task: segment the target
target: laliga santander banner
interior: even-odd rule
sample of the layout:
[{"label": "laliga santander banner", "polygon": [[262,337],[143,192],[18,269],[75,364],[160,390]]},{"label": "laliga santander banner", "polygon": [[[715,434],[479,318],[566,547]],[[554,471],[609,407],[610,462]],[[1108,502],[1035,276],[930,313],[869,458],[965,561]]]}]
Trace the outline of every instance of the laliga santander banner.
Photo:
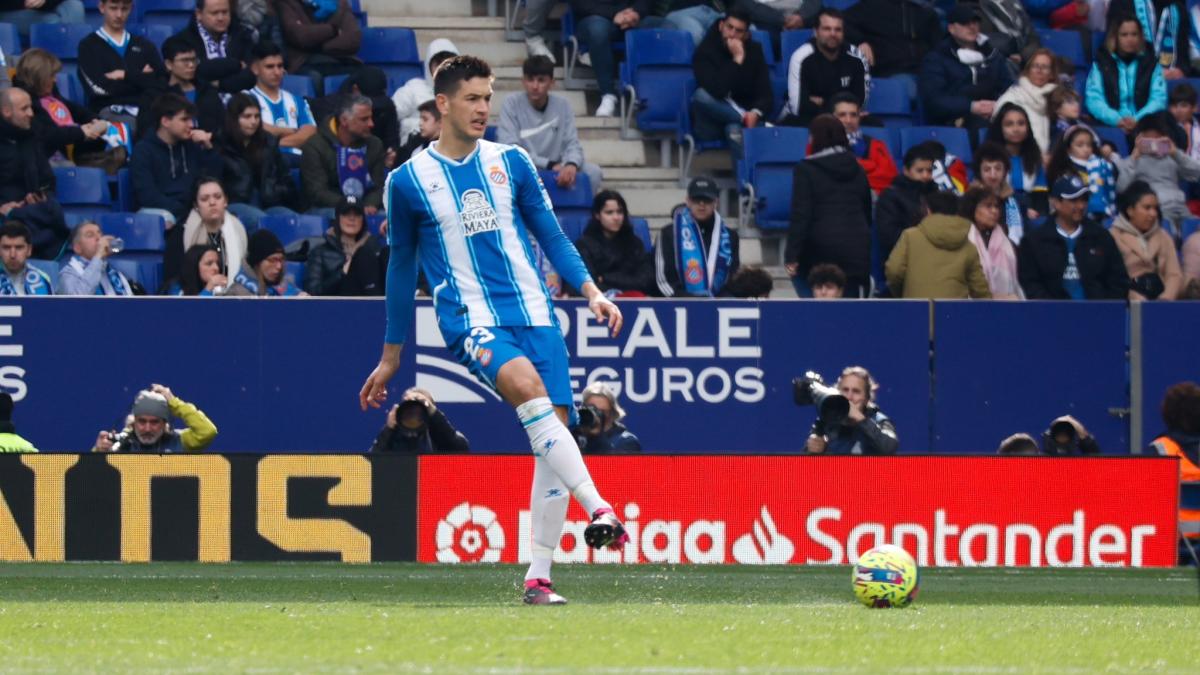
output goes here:
[{"label": "laliga santander banner", "polygon": [[[597,485],[626,523],[631,539],[623,552],[590,550],[582,541],[587,517],[572,499],[563,538],[554,560],[561,562],[638,563],[848,564],[874,545],[891,542],[905,547],[923,566],[1173,566],[1176,554],[1177,462],[1166,458],[686,456],[609,456],[585,458]],[[417,556],[420,562],[527,562],[530,558],[529,494],[534,461],[528,456],[422,456],[419,461]]]}]

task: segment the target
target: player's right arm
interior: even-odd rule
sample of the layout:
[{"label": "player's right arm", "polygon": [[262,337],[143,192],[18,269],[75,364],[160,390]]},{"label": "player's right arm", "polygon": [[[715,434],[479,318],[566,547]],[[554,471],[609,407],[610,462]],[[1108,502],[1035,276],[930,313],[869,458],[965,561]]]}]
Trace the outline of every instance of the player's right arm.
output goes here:
[{"label": "player's right arm", "polygon": [[417,231],[414,215],[396,179],[404,169],[398,169],[389,176],[385,188],[385,204],[389,221],[388,233],[390,252],[386,283],[386,301],[387,325],[381,359],[360,390],[360,406],[365,411],[368,407],[379,408],[386,400],[388,383],[399,368],[402,349],[412,317],[417,275]]}]

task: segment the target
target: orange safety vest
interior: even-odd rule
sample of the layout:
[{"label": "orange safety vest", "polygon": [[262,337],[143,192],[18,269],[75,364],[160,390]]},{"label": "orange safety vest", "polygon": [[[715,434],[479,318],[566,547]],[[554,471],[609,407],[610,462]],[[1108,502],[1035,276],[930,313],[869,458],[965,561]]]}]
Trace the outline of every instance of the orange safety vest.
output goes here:
[{"label": "orange safety vest", "polygon": [[[1181,482],[1200,482],[1200,468],[1187,457],[1178,442],[1165,435],[1155,439],[1152,444],[1161,455],[1168,456],[1174,456],[1179,458],[1180,478]],[[1187,522],[1200,526],[1200,510],[1179,508],[1179,519],[1181,523]],[[1189,538],[1200,538],[1200,531],[1186,533]]]}]

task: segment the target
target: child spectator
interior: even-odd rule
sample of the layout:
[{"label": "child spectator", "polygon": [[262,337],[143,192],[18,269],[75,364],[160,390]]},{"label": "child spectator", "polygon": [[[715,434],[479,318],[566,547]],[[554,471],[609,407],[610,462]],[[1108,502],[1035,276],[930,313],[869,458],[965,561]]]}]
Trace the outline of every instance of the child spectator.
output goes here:
[{"label": "child spectator", "polygon": [[89,107],[101,117],[135,126],[138,108],[144,93],[155,88],[157,78],[166,78],[166,72],[155,45],[145,37],[131,35],[125,28],[132,10],[132,0],[100,0],[99,9],[104,21],[95,32],[82,39],[78,47],[78,74],[87,95]]},{"label": "child spectator", "polygon": [[807,279],[807,283],[814,299],[839,299],[843,297],[846,280],[845,273],[837,265],[829,263],[823,263],[814,266],[809,272]]},{"label": "child spectator", "polygon": [[891,184],[897,175],[897,170],[893,159],[885,143],[862,133],[860,125],[861,117],[861,106],[859,100],[850,92],[841,92],[830,97],[831,113],[843,124],[850,144],[849,148],[854,154],[866,174],[872,190],[877,195]]},{"label": "child spectator", "polygon": [[418,106],[420,123],[417,134],[409,138],[398,152],[397,163],[401,164],[428,147],[434,141],[440,137],[441,129],[441,115],[435,100],[429,100]]},{"label": "child spectator", "polygon": [[304,288],[311,296],[376,296],[384,294],[384,279],[383,248],[367,230],[362,206],[357,199],[347,197],[336,208],[332,226],[326,231],[323,241],[310,249],[305,268]]},{"label": "child spectator", "polygon": [[216,169],[211,134],[193,127],[193,119],[196,113],[196,107],[180,94],[168,93],[159,97],[152,109],[157,130],[137,143],[130,166],[135,199],[141,211],[163,216],[169,229],[185,219],[191,207],[190,199],[195,181],[205,167]]},{"label": "child spectator", "polygon": [[903,159],[903,173],[895,178],[890,186],[880,194],[875,211],[875,223],[881,258],[886,260],[903,231],[917,224],[924,215],[923,197],[937,189],[932,180],[932,167],[938,156],[932,146],[923,143],[909,148]]},{"label": "child spectator", "polygon": [[231,0],[197,0],[196,12],[186,28],[178,35],[190,44],[199,60],[196,78],[214,86],[222,93],[231,93],[245,90],[255,86],[255,77],[248,67],[252,60],[251,52],[255,43],[255,36],[252,30],[233,20],[231,9]]},{"label": "child spectator", "polygon": [[154,87],[144,93],[138,107],[137,132],[139,139],[155,132],[157,125],[153,111],[153,103],[161,95],[169,92],[181,95],[197,107],[197,115],[193,121],[195,126],[211,134],[219,133],[223,125],[225,107],[220,94],[211,84],[196,78],[199,60],[194,47],[180,35],[174,35],[165,40],[162,46],[163,61],[167,74],[166,79],[157,80]]},{"label": "child spectator", "polygon": [[1181,231],[1182,221],[1190,216],[1184,192],[1180,188],[1181,181],[1200,181],[1200,162],[1179,150],[1169,137],[1168,120],[1164,114],[1146,116],[1137,123],[1134,147],[1128,158],[1122,158],[1110,150],[1107,157],[1115,166],[1118,172],[1117,192],[1121,193],[1135,181],[1145,180],[1157,195],[1165,227],[1174,237]]},{"label": "child spectator", "polygon": [[1011,159],[1003,146],[993,142],[984,142],[978,147],[974,155],[973,173],[976,179],[970,187],[982,187],[995,192],[1001,201],[1002,221],[1011,241],[1016,245],[1020,243],[1028,223],[1039,217],[1038,212],[1031,208],[1028,195],[1015,193],[1009,181],[1011,173]]},{"label": "child spectator", "polygon": [[261,124],[259,100],[248,94],[240,93],[232,96],[226,113],[224,131],[218,145],[218,150],[222,160],[221,180],[229,202],[228,209],[238,217],[248,229],[257,229],[259,220],[266,215],[295,215],[291,207],[298,205],[297,192],[275,136],[264,131]]},{"label": "child spectator", "polygon": [[1095,119],[1108,126],[1117,126],[1127,133],[1132,133],[1137,122],[1148,115],[1164,110],[1167,104],[1166,87],[1163,73],[1152,48],[1147,48],[1140,23],[1135,18],[1116,18],[1111,23],[1101,51],[1097,54],[1087,79],[1086,100],[1088,110]]},{"label": "child spectator", "polygon": [[1190,83],[1184,82],[1175,87],[1168,96],[1168,108],[1174,123],[1174,127],[1172,136],[1176,137],[1176,145],[1190,157],[1194,159],[1200,160],[1200,120],[1196,119],[1197,93]]},{"label": "child spectator", "polygon": [[108,145],[102,138],[109,126],[108,122],[98,118],[86,108],[61,96],[55,84],[55,78],[63,66],[58,58],[44,49],[32,48],[23,53],[17,62],[15,85],[23,88],[35,98],[33,125],[35,135],[40,138],[52,165],[100,166],[111,169],[113,175],[124,162],[127,154],[123,145],[115,150],[111,161],[106,160]]},{"label": "child spectator", "polygon": [[1068,129],[1054,149],[1047,170],[1047,178],[1051,184],[1064,175],[1071,173],[1078,174],[1090,188],[1092,194],[1089,200],[1087,213],[1099,220],[1104,220],[1116,214],[1116,177],[1113,165],[1097,153],[1097,138],[1089,127],[1081,125]]},{"label": "child spectator", "polygon": [[229,286],[228,278],[222,273],[220,252],[216,247],[205,244],[191,246],[184,254],[178,279],[169,280],[164,286],[164,294],[172,296],[193,296],[210,297],[223,295]]},{"label": "child spectator", "polygon": [[257,44],[252,53],[251,70],[256,78],[256,85],[248,91],[258,100],[262,118],[262,129],[278,139],[280,150],[291,159],[289,166],[298,166],[302,147],[316,132],[316,122],[305,100],[281,88],[285,72],[282,50],[272,42],[266,41]]},{"label": "child spectator", "polygon": [[1068,128],[1082,123],[1082,102],[1078,92],[1073,87],[1059,86],[1047,98],[1047,110],[1049,118],[1051,139],[1051,148],[1056,144],[1061,136]]},{"label": "child spectator", "polygon": [[452,41],[444,38],[433,39],[427,48],[426,73],[424,78],[411,78],[395,91],[392,98],[400,124],[399,137],[401,145],[406,143],[410,137],[417,134],[420,121],[418,108],[422,103],[435,99],[432,87],[434,74],[442,62],[459,54],[458,50]]},{"label": "child spectator", "polygon": [[625,199],[619,192],[612,190],[603,190],[597,193],[593,201],[591,218],[575,245],[588,270],[598,287],[606,293],[640,295],[650,293],[654,282],[653,262],[642,240],[636,235],[629,217]]},{"label": "child spectator", "polygon": [[324,76],[355,73],[363,64],[356,56],[361,45],[362,35],[361,27],[347,0],[276,0],[275,8],[278,13],[287,52],[287,70],[292,73],[309,76],[313,81],[318,95],[325,95]]}]

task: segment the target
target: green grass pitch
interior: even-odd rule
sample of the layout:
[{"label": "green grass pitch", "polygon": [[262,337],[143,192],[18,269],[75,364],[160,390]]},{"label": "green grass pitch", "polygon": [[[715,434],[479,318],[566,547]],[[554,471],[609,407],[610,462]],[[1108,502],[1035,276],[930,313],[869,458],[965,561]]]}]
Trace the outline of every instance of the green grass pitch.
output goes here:
[{"label": "green grass pitch", "polygon": [[154,563],[146,564],[0,564],[0,671],[7,672],[614,672],[892,672],[983,673],[1200,672],[1200,589],[1195,570],[1063,570],[959,569],[923,570],[918,602],[903,610],[868,610],[853,601],[848,567],[557,566],[555,583],[571,603],[565,607],[526,607],[518,602],[521,569],[513,566],[347,565],[329,563],[241,564]]}]

